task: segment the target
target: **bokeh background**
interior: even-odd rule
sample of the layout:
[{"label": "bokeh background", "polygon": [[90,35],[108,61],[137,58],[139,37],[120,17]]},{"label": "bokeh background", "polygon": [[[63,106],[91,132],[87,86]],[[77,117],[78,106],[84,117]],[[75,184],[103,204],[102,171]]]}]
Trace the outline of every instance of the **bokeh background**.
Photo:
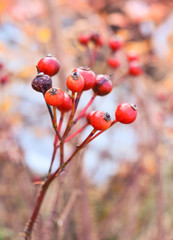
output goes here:
[{"label": "bokeh background", "polygon": [[[51,0],[0,0],[0,159],[0,240],[19,239],[33,209],[35,200],[39,187],[38,180],[45,176],[48,170],[53,149],[54,133],[51,126],[51,122],[42,95],[31,88],[31,82],[36,74],[36,63],[49,52],[58,59],[61,65],[60,73],[53,78],[54,85],[66,90],[65,79],[75,67],[88,64],[88,53],[86,47],[78,43],[78,35],[85,33],[98,33],[104,41],[103,46],[99,47],[96,60],[92,66],[92,70],[97,74],[111,74],[111,78],[115,87],[111,93],[103,98],[98,96],[89,110],[101,110],[109,112],[114,120],[115,108],[122,102],[136,103],[138,108],[138,116],[135,122],[130,125],[117,124],[95,140],[73,160],[66,172],[53,182],[47,194],[33,232],[33,239],[83,240],[173,240],[173,234],[173,96],[173,0],[153,0]],[[121,36],[124,42],[123,48],[116,52],[115,56],[121,63],[119,67],[114,69],[107,64],[107,60],[112,53],[108,45],[109,38],[116,35]],[[130,50],[138,54],[143,71],[142,75],[135,77],[128,75],[128,63],[126,55]],[[76,143],[80,143],[90,131],[89,126],[80,136],[67,146],[66,154],[69,155]],[[79,106],[80,110],[86,105],[93,93],[91,89],[83,95]],[[55,170],[58,163],[58,156],[54,165]],[[89,49],[93,49],[92,43]]]}]

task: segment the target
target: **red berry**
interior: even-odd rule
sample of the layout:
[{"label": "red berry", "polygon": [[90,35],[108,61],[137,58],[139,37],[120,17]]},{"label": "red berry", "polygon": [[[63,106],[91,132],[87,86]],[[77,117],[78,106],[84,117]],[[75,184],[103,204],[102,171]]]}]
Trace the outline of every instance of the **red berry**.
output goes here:
[{"label": "red berry", "polygon": [[113,57],[109,57],[107,60],[108,65],[113,68],[118,68],[120,65],[119,59],[118,61],[117,59]]},{"label": "red berry", "polygon": [[91,124],[91,119],[92,115],[96,112],[94,111],[90,111],[92,112],[89,112],[86,116],[88,123]]},{"label": "red berry", "polygon": [[91,34],[90,39],[96,46],[102,46],[104,44],[104,40],[103,39],[100,35],[101,34],[96,33],[92,33],[94,34]]},{"label": "red berry", "polygon": [[123,46],[123,40],[118,36],[116,37],[114,37],[109,40],[109,46],[113,51],[117,51],[119,49]]},{"label": "red berry", "polygon": [[40,72],[44,72],[43,73],[48,75],[51,76],[56,75],[54,74],[58,73],[59,69],[60,69],[60,65],[58,61],[55,57],[52,57],[49,53],[47,56],[43,58],[38,62],[37,66]]},{"label": "red berry", "polygon": [[84,79],[80,73],[76,71],[73,71],[75,72],[71,72],[73,73],[67,77],[66,82],[68,88],[73,92],[78,92],[82,91],[82,90],[84,86]]},{"label": "red berry", "polygon": [[64,99],[64,92],[62,90],[58,88],[53,87],[48,90],[47,91],[44,96],[45,97],[45,101],[50,105],[53,106],[57,106],[57,107],[62,104],[62,103]]},{"label": "red berry", "polygon": [[106,112],[106,113],[102,111],[97,111],[93,113],[91,117],[91,124],[95,129],[100,130],[104,130],[108,129],[111,125],[111,119],[110,114]]},{"label": "red berry", "polygon": [[104,96],[111,92],[111,91],[113,87],[112,81],[109,78],[109,76],[101,74],[99,75],[97,75],[96,78],[96,82],[93,88],[94,92],[100,96]]},{"label": "red berry", "polygon": [[129,67],[129,74],[134,76],[138,76],[142,74],[143,72],[138,62],[139,61],[132,61],[134,62],[130,62]]},{"label": "red berry", "polygon": [[137,114],[137,110],[136,105],[135,105],[128,103],[123,103],[119,105],[116,110],[115,115],[117,121],[123,123],[123,124],[127,124],[131,123],[136,120]]},{"label": "red berry", "polygon": [[9,77],[6,73],[6,75],[3,75],[0,79],[0,83],[3,85],[7,83],[9,79]]},{"label": "red berry", "polygon": [[86,46],[90,40],[90,35],[86,34],[81,34],[78,38],[79,43]]},{"label": "red berry", "polygon": [[127,58],[129,62],[135,61],[139,60],[139,55],[137,53],[133,52],[128,52],[127,54]]},{"label": "red berry", "polygon": [[82,76],[83,77],[85,82],[83,90],[88,90],[92,88],[95,84],[96,80],[96,76],[95,73],[86,66],[82,67],[80,67],[74,70],[75,71],[79,72]]},{"label": "red berry", "polygon": [[72,106],[72,98],[68,95],[70,94],[64,93],[64,98],[62,104],[59,105],[58,108],[60,111],[67,112],[71,110]]},{"label": "red berry", "polygon": [[52,78],[51,80],[50,76],[46,75],[42,72],[41,72],[39,73],[38,73],[36,77],[33,79],[32,84],[32,88],[37,91],[40,92],[42,92],[44,95],[46,91],[52,87]]}]

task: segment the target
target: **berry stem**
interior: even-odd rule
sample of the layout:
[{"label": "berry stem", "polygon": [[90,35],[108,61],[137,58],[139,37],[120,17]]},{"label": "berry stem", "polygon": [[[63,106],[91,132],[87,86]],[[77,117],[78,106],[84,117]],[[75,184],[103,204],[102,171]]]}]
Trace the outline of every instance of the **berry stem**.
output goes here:
[{"label": "berry stem", "polygon": [[66,162],[64,163],[62,167],[65,168],[75,155],[84,147],[88,144],[91,138],[96,132],[98,130],[94,129],[93,129],[86,139],[78,146],[77,147],[76,149]]},{"label": "berry stem", "polygon": [[89,124],[90,123],[86,123],[86,124],[75,132],[67,138],[66,138],[64,142],[68,142],[70,140],[74,137],[85,129]]},{"label": "berry stem", "polygon": [[64,133],[62,138],[65,139],[67,135],[71,128],[70,127],[72,123],[75,112],[75,92],[72,92],[72,107],[70,116],[68,121],[67,126]]},{"label": "berry stem", "polygon": [[58,126],[58,130],[60,133],[62,125],[64,118],[64,113],[65,112],[61,111],[61,114]]},{"label": "berry stem", "polygon": [[36,67],[38,75],[40,72],[39,68],[38,67],[37,65]]},{"label": "berry stem", "polygon": [[52,156],[51,161],[51,162],[48,173],[47,177],[49,177],[51,174],[52,167],[55,159],[56,154],[58,147],[57,148],[58,137],[56,133],[54,141],[54,147]]},{"label": "berry stem", "polygon": [[79,92],[78,91],[77,96],[75,102],[75,112],[76,112],[80,99],[83,92],[83,91]]},{"label": "berry stem", "polygon": [[87,110],[93,102],[97,95],[97,94],[94,93],[94,94],[88,103],[85,107],[79,114],[77,118],[72,122],[70,129],[83,117],[85,116]]},{"label": "berry stem", "polygon": [[54,123],[54,128],[57,129],[57,121],[56,108],[57,107],[53,106],[53,112],[54,120],[53,125]]}]

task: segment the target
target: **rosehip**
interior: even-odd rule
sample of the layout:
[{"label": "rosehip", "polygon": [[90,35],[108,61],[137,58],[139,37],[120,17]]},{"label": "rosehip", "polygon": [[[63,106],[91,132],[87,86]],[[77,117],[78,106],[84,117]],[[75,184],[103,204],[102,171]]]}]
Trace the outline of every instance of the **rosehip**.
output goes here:
[{"label": "rosehip", "polygon": [[92,115],[96,112],[94,111],[89,112],[86,116],[87,120],[87,121],[90,125],[91,123],[91,119]]},{"label": "rosehip", "polygon": [[111,125],[111,119],[110,114],[106,112],[106,113],[102,111],[97,111],[93,113],[91,117],[91,124],[94,128],[98,130],[103,130],[101,131],[108,129]]},{"label": "rosehip", "polygon": [[63,103],[64,97],[64,93],[61,89],[53,87],[48,90],[47,91],[44,96],[45,98],[46,103],[47,103],[52,106],[57,106],[57,107]]},{"label": "rosehip", "polygon": [[84,86],[84,79],[80,73],[76,71],[73,71],[75,72],[71,72],[73,73],[67,77],[66,82],[68,88],[73,92],[78,92],[82,91],[82,90]]},{"label": "rosehip", "polygon": [[113,68],[118,68],[120,65],[119,59],[118,61],[117,59],[113,57],[109,57],[107,60],[108,65]]},{"label": "rosehip", "polygon": [[46,75],[42,72],[40,72],[40,74],[39,72],[33,80],[32,83],[32,88],[37,91],[40,92],[42,92],[44,95],[46,91],[52,87],[52,78],[51,80],[50,76]]},{"label": "rosehip", "polygon": [[91,34],[90,40],[97,46],[102,46],[104,43],[103,38],[99,35],[101,34],[96,33],[92,33],[94,34]]},{"label": "rosehip", "polygon": [[89,68],[86,66],[82,67],[80,67],[74,70],[75,71],[79,72],[82,76],[83,77],[85,82],[83,90],[88,90],[92,88],[95,84],[96,80],[96,76],[94,72]]},{"label": "rosehip", "polygon": [[128,52],[127,54],[127,58],[129,62],[135,61],[139,60],[139,55],[137,53],[133,52]]},{"label": "rosehip", "polygon": [[42,72],[50,76],[52,76],[59,72],[60,66],[59,61],[54,57],[52,57],[49,53],[47,56],[43,58],[38,62],[37,66],[40,72]]},{"label": "rosehip", "polygon": [[70,94],[64,93],[64,98],[62,104],[58,105],[58,109],[61,111],[66,112],[70,111],[72,107],[72,98],[68,95]]},{"label": "rosehip", "polygon": [[138,76],[142,74],[143,71],[142,70],[138,62],[136,61],[134,61],[130,63],[129,66],[129,74],[134,76]]},{"label": "rosehip", "polygon": [[113,51],[117,51],[119,49],[123,46],[123,40],[118,36],[116,37],[114,37],[109,40],[109,46]]},{"label": "rosehip", "polygon": [[109,76],[101,74],[100,74],[96,76],[96,82],[93,88],[94,92],[100,96],[104,96],[111,92],[111,91],[113,87],[112,81],[109,78]]},{"label": "rosehip", "polygon": [[82,34],[78,37],[78,41],[81,42],[79,43],[86,46],[90,40],[90,35],[86,34]]},{"label": "rosehip", "polygon": [[131,123],[136,120],[137,114],[137,110],[136,105],[135,105],[128,103],[123,103],[119,105],[116,110],[115,115],[117,121],[123,123],[123,124],[127,124]]},{"label": "rosehip", "polygon": [[6,73],[6,75],[3,75],[0,79],[0,83],[3,85],[7,83],[9,79],[9,77]]}]

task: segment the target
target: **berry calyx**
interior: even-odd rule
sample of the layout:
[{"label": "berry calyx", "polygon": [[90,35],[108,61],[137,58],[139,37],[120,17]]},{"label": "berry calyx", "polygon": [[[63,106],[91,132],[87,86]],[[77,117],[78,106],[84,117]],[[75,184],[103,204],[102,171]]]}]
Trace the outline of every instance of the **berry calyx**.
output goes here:
[{"label": "berry calyx", "polygon": [[85,83],[84,79],[80,73],[76,71],[73,71],[72,74],[67,77],[66,82],[68,88],[73,92],[78,92],[82,91],[83,87],[84,87],[84,83]]},{"label": "berry calyx", "polygon": [[100,74],[96,76],[96,82],[93,88],[93,90],[96,94],[100,96],[104,96],[108,94],[112,91],[113,86],[112,82],[109,77],[108,75],[106,75]]},{"label": "berry calyx", "polygon": [[91,123],[91,119],[92,115],[96,112],[94,111],[89,112],[86,116],[87,121],[90,125]]},{"label": "berry calyx", "polygon": [[123,44],[123,41],[121,37],[117,36],[116,37],[112,37],[109,41],[109,44],[108,42],[110,49],[111,47],[112,51],[116,51],[121,48],[122,48]]},{"label": "berry calyx", "polygon": [[113,68],[115,69],[119,67],[120,65],[119,59],[118,61],[117,59],[113,57],[109,57],[107,60],[108,65]]},{"label": "berry calyx", "polygon": [[140,65],[139,65],[138,61],[132,61],[134,62],[130,62],[129,67],[129,74],[133,76],[140,76],[143,72]]},{"label": "berry calyx", "polygon": [[111,126],[111,119],[110,114],[106,112],[106,113],[102,111],[97,111],[93,113],[91,117],[91,124],[95,129],[103,131],[107,129]]},{"label": "berry calyx", "polygon": [[68,95],[70,94],[64,93],[64,98],[62,103],[58,105],[58,109],[63,112],[67,112],[71,110],[72,106],[72,98]]},{"label": "berry calyx", "polygon": [[83,89],[84,91],[87,90],[91,89],[95,84],[96,80],[96,76],[94,72],[89,68],[86,66],[82,66],[84,67],[79,67],[73,71],[76,71],[80,73],[84,79],[84,83],[85,81]]},{"label": "berry calyx", "polygon": [[79,43],[85,46],[87,46],[90,40],[90,35],[86,34],[81,34],[78,38]]},{"label": "berry calyx", "polygon": [[120,104],[117,108],[115,113],[115,117],[117,121],[122,123],[124,124],[128,124],[134,122],[137,116],[137,109],[136,105],[128,103],[124,103]]},{"label": "berry calyx", "polygon": [[57,106],[57,107],[63,103],[64,97],[64,93],[61,89],[54,87],[53,87],[48,90],[47,91],[44,96],[45,98],[46,103],[52,106]]},{"label": "berry calyx", "polygon": [[50,76],[53,76],[58,73],[59,69],[60,69],[60,65],[58,60],[54,57],[51,56],[53,55],[48,54],[47,56],[43,58],[38,62],[37,66],[40,72],[44,72],[42,73],[46,74]]},{"label": "berry calyx", "polygon": [[40,72],[40,74],[39,72],[33,80],[32,83],[32,88],[37,91],[40,92],[42,92],[44,95],[46,91],[52,87],[52,78],[51,80],[50,76],[46,75],[42,72]]}]

